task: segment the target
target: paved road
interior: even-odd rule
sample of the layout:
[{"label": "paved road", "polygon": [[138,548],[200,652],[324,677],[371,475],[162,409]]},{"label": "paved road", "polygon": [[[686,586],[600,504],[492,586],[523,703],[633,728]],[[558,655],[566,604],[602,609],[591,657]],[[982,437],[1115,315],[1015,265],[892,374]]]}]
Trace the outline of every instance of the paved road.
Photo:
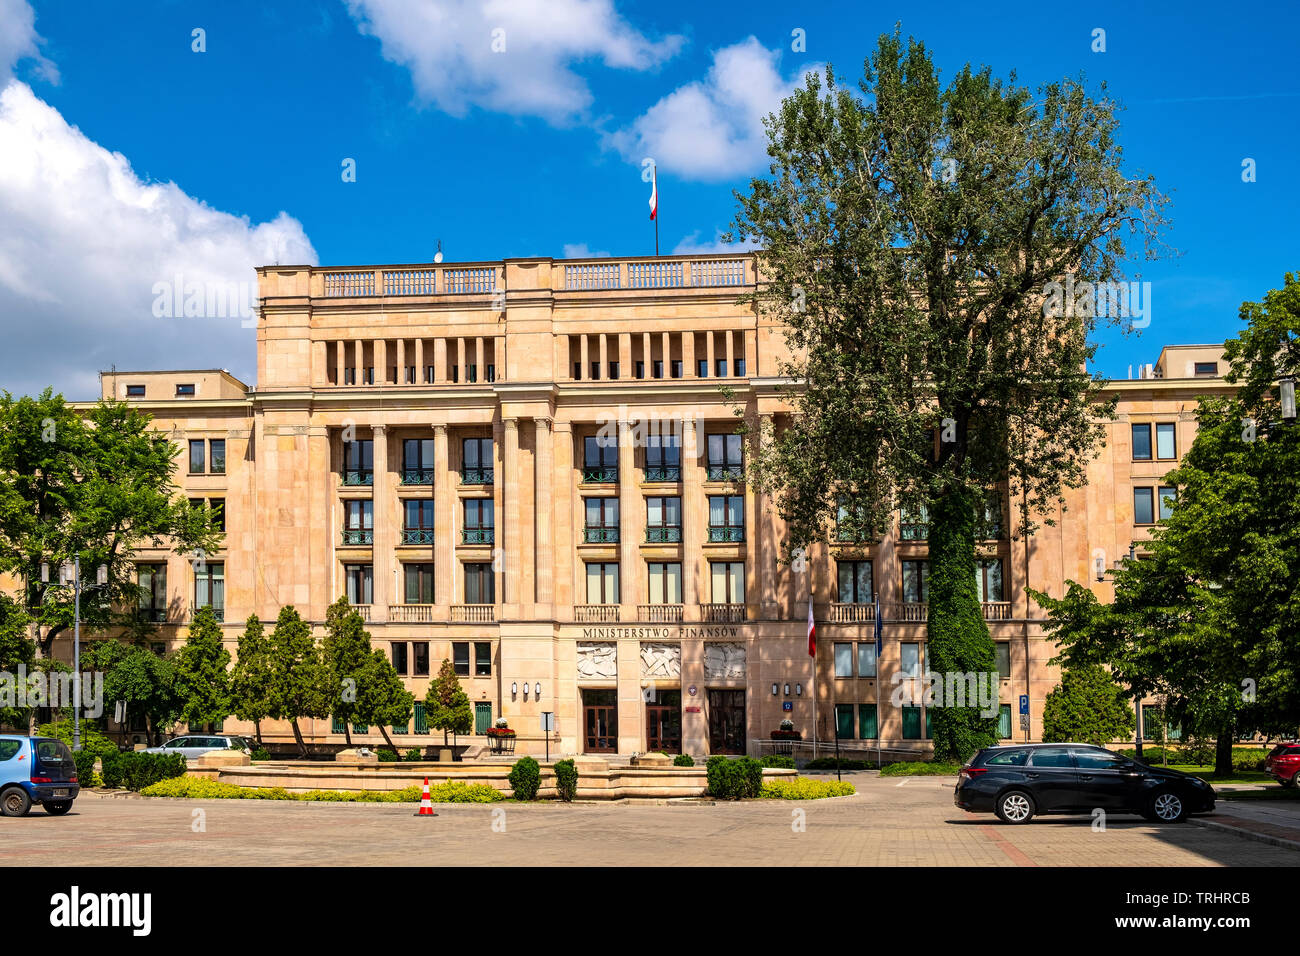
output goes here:
[{"label": "paved road", "polygon": [[763,801],[738,804],[644,803],[439,806],[436,819],[418,819],[409,805],[322,804],[226,800],[200,801],[84,796],[66,818],[48,818],[39,809],[24,819],[0,819],[2,865],[383,865],[406,864],[559,865],[882,865],[1076,866],[1097,865],[1231,866],[1236,865],[1297,866],[1300,852],[1193,826],[1158,827],[1135,817],[1113,817],[1104,832],[1093,831],[1087,818],[1049,818],[1018,827],[1003,825],[991,816],[967,814],[952,806],[950,778],[880,778],[872,774],[852,774],[859,791],[854,797],[808,802]]}]

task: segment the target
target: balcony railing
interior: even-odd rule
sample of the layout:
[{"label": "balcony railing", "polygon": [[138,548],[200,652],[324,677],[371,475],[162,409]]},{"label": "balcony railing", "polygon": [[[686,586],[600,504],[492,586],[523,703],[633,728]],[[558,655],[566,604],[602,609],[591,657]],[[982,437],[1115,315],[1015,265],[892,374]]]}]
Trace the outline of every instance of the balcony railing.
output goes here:
[{"label": "balcony railing", "polygon": [[587,483],[618,483],[618,466],[584,466],[582,470],[582,482]]},{"label": "balcony railing", "polygon": [[494,528],[476,529],[467,528],[462,530],[462,543],[466,545],[490,545],[494,543]]},{"label": "balcony railing", "polygon": [[676,483],[681,482],[681,466],[648,466],[645,470],[645,482]]},{"label": "balcony railing", "polygon": [[402,472],[401,485],[430,485],[434,483],[435,475],[435,469],[404,469]]},{"label": "balcony railing", "polygon": [[329,297],[342,297],[373,296],[375,292],[375,272],[371,271],[341,272],[333,272],[324,274],[324,296]]},{"label": "balcony railing", "polygon": [[890,602],[882,605],[882,612],[887,620],[910,622],[925,622],[928,618],[928,602]]},{"label": "balcony railing", "polygon": [[683,618],[683,604],[650,604],[637,606],[638,620],[653,623],[668,623],[681,622]]},{"label": "balcony railing", "polygon": [[588,605],[574,605],[575,622],[584,623],[615,623],[620,621],[620,604],[590,604]]},{"label": "balcony railing", "polygon": [[371,621],[371,616],[372,606],[368,604],[357,604],[352,606],[352,610],[356,611],[364,621]]},{"label": "balcony railing", "polygon": [[728,481],[739,480],[743,478],[743,465],[707,464],[707,481]]},{"label": "balcony railing", "polygon": [[875,618],[875,607],[873,603],[862,604],[856,603],[837,603],[829,604],[827,619],[828,623],[850,623],[873,622]]},{"label": "balcony railing", "polygon": [[456,622],[491,622],[495,620],[495,604],[460,604],[451,606],[451,621]]},{"label": "balcony railing", "polygon": [[373,529],[345,529],[342,533],[342,543],[346,546],[364,546],[373,544]]},{"label": "balcony railing", "polygon": [[373,485],[373,470],[345,470],[342,474],[342,484],[346,486],[368,486]]},{"label": "balcony railing", "polygon": [[616,290],[621,289],[742,286],[746,284],[746,260],[742,258],[663,261],[621,261],[565,264],[562,279],[562,289],[571,291]]},{"label": "balcony railing", "polygon": [[423,528],[405,528],[402,532],[402,544],[409,545],[434,544],[434,533],[433,529]]},{"label": "balcony railing", "polygon": [[444,293],[487,293],[495,291],[497,272],[495,267],[481,267],[477,268],[443,269]]},{"label": "balcony railing", "polygon": [[142,607],[137,609],[136,615],[138,620],[153,623],[164,623],[167,618],[167,608],[163,607],[147,608],[149,607]]},{"label": "balcony railing", "polygon": [[900,539],[906,541],[924,541],[928,540],[928,533],[929,527],[928,523],[905,523],[900,525]]},{"label": "balcony railing", "polygon": [[739,623],[745,620],[745,604],[714,603],[700,605],[701,618],[704,622],[719,623]]},{"label": "balcony railing", "polygon": [[1008,620],[1012,618],[1012,604],[1009,602],[984,602],[981,604],[984,620]]},{"label": "balcony railing", "polygon": [[[224,622],[224,606],[212,606],[215,619],[218,622]],[[190,620],[192,621],[196,613],[200,606],[196,605],[191,607],[190,612]]]},{"label": "balcony railing", "polygon": [[385,295],[432,295],[437,291],[436,271],[431,269],[417,269],[413,270],[383,271],[383,286]]},{"label": "balcony railing", "polygon": [[619,527],[584,527],[583,532],[584,543],[592,544],[613,543],[619,543]]},{"label": "balcony railing", "polygon": [[434,604],[400,604],[389,606],[389,621],[404,623],[428,623],[434,621]]},{"label": "balcony railing", "polygon": [[462,468],[461,477],[461,485],[492,485],[494,482],[494,469],[490,468],[467,468]]},{"label": "balcony railing", "polygon": [[726,527],[710,526],[708,530],[708,543],[738,543],[744,541],[744,527],[724,526]]},{"label": "balcony railing", "polygon": [[680,526],[654,526],[646,528],[646,543],[680,543],[682,539],[682,530]]}]

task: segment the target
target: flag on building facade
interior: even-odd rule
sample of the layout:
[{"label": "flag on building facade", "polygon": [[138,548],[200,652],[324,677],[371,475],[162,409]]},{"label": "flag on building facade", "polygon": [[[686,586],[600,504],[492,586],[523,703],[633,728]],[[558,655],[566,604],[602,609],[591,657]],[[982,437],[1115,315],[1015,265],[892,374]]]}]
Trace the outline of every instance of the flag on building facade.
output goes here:
[{"label": "flag on building facade", "polygon": [[879,663],[881,655],[883,651],[883,623],[880,605],[879,596],[877,595],[875,600],[874,623],[874,632],[876,647],[877,668],[879,668]]},{"label": "flag on building facade", "polygon": [[657,192],[657,170],[652,166],[652,192],[649,200],[650,214],[650,220],[657,220],[657,207],[658,203]]},{"label": "flag on building facade", "polygon": [[810,657],[815,657],[816,651],[816,636],[812,596],[810,593],[808,611],[808,630],[807,634],[808,646],[808,652]]}]

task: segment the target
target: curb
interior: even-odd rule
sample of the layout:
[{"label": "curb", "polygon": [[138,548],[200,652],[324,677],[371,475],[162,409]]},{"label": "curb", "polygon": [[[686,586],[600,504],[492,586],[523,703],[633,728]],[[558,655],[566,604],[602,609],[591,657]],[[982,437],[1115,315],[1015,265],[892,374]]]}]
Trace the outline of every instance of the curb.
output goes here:
[{"label": "curb", "polygon": [[1219,821],[1193,817],[1188,817],[1187,822],[1192,825],[1237,836],[1241,838],[1279,847],[1300,851],[1300,841],[1287,839],[1262,833],[1241,827],[1233,826]]}]

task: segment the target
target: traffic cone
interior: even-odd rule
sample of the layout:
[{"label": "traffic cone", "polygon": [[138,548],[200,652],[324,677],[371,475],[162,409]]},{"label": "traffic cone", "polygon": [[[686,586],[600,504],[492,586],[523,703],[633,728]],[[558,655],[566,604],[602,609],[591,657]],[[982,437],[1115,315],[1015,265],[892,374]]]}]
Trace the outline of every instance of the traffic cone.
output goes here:
[{"label": "traffic cone", "polygon": [[424,781],[422,797],[417,816],[437,816],[432,807],[431,797],[428,778],[426,777]]}]

